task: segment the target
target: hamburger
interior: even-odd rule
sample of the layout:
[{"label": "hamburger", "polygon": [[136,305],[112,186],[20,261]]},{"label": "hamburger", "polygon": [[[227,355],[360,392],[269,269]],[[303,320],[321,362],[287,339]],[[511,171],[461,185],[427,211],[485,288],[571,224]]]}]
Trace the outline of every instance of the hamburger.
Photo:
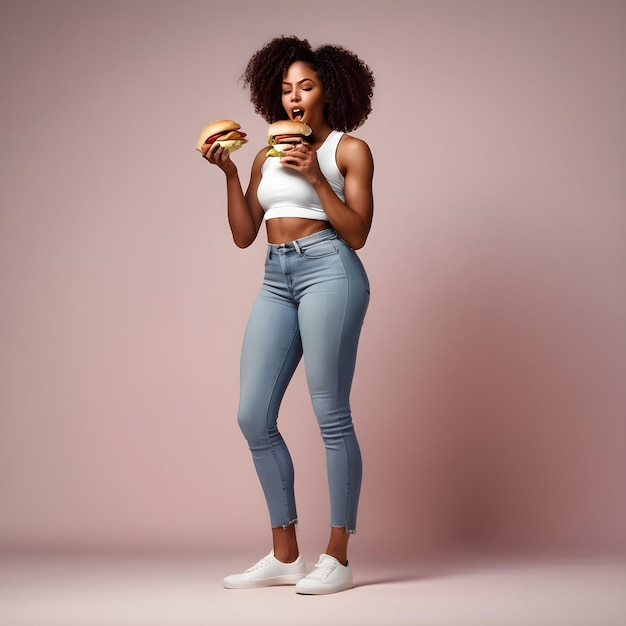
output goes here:
[{"label": "hamburger", "polygon": [[287,146],[301,143],[312,133],[312,129],[304,122],[289,119],[275,122],[271,124],[268,130],[268,143],[271,146],[267,153],[267,157],[280,157],[284,155],[284,151]]},{"label": "hamburger", "polygon": [[218,120],[206,125],[202,130],[196,144],[196,149],[200,151],[205,144],[210,144],[217,143],[222,147],[231,151],[235,151],[241,147],[247,142],[246,133],[239,130],[241,127],[236,121],[230,120]]}]

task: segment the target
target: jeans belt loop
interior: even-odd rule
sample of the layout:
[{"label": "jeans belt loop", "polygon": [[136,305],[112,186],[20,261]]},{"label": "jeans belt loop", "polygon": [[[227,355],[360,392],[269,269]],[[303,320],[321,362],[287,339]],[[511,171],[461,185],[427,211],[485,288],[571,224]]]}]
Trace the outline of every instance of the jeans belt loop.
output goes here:
[{"label": "jeans belt loop", "polygon": [[302,253],[301,249],[297,241],[294,240],[293,243],[294,247],[298,254],[299,255],[303,254]]}]

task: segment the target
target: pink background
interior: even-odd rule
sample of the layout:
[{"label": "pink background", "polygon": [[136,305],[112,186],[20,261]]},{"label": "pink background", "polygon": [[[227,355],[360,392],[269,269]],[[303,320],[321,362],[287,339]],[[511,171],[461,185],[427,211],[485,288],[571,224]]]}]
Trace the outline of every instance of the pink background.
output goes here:
[{"label": "pink background", "polygon": [[[235,422],[240,338],[263,271],[264,237],[244,252],[232,245],[227,227],[223,176],[200,159],[193,146],[203,124],[224,116],[239,120],[252,142],[235,156],[245,186],[252,157],[265,140],[266,123],[255,115],[238,79],[251,53],[275,35],[295,33],[317,45],[336,42],[353,49],[373,67],[377,81],[373,114],[357,135],[369,142],[375,155],[375,224],[361,256],[371,276],[372,301],[365,327],[353,395],[353,410],[366,462],[358,533],[351,548],[363,556],[399,558],[477,546],[484,550],[614,552],[626,549],[626,277],[626,119],[626,4],[618,1],[319,1],[309,6],[281,2],[31,1],[4,2],[0,27],[1,108],[0,319],[0,548],[4,550],[243,551],[257,557],[267,545],[269,520],[245,442]],[[317,555],[327,534],[328,511],[323,449],[300,369],[285,400],[281,424],[296,462],[301,546]]]}]

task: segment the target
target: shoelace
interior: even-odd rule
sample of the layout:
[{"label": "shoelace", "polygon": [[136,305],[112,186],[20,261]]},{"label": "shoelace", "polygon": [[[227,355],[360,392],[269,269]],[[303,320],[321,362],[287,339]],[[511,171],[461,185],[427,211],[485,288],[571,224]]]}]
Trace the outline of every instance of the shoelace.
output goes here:
[{"label": "shoelace", "polygon": [[271,560],[272,554],[268,554],[268,555],[259,560],[259,561],[247,569],[246,572],[252,572],[261,568],[268,564]]},{"label": "shoelace", "polygon": [[324,560],[316,565],[313,570],[308,577],[322,580],[331,573],[336,567],[336,563],[328,560]]}]

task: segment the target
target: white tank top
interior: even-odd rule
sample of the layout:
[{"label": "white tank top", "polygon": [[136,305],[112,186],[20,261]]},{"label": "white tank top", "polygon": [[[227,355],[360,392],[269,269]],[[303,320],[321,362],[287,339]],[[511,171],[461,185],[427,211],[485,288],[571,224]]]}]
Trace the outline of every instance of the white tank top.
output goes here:
[{"label": "white tank top", "polygon": [[[282,165],[278,157],[267,157],[261,168],[262,177],[258,187],[257,194],[259,202],[264,210],[264,220],[283,217],[295,217],[329,221],[318,196],[312,185],[299,173]],[[345,202],[344,187],[344,178],[339,169],[336,162],[336,151],[339,142],[344,133],[333,129],[317,152],[318,163],[323,174],[339,198]]]}]

